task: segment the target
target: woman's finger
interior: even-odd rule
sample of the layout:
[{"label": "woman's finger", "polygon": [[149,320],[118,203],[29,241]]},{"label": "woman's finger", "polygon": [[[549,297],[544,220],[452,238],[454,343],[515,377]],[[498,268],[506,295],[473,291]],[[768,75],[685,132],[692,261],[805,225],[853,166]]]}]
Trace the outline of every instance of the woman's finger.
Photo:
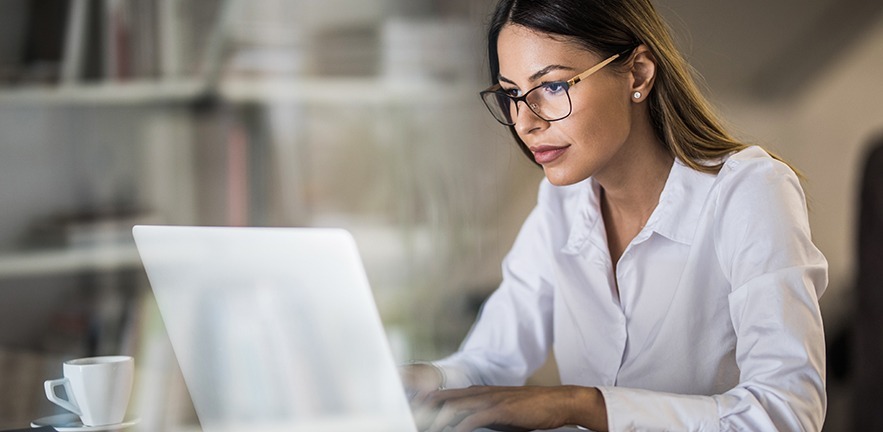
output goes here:
[{"label": "woman's finger", "polygon": [[455,425],[451,425],[454,432],[472,432],[476,429],[494,424],[495,416],[489,411],[480,411],[464,417]]},{"label": "woman's finger", "polygon": [[446,427],[455,426],[459,423],[466,417],[474,413],[478,410],[473,407],[469,406],[470,404],[462,399],[447,400],[438,410],[431,424],[426,430],[426,432],[440,432],[444,431]]}]

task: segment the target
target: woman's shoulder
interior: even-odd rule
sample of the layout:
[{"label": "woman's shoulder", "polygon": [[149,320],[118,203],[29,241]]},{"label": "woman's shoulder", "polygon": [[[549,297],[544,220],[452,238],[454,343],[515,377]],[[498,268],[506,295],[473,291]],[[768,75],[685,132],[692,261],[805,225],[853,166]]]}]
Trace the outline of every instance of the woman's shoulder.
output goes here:
[{"label": "woman's shoulder", "polygon": [[808,229],[806,198],[797,174],[785,163],[773,157],[762,148],[753,146],[733,154],[724,163],[715,181],[717,189],[713,195],[715,219],[719,228],[726,232],[731,229],[757,233],[765,232],[770,238],[776,237],[780,234],[793,228]]},{"label": "woman's shoulder", "polygon": [[809,265],[825,266],[824,258],[812,242],[806,198],[797,174],[785,163],[771,156],[760,147],[751,147],[729,156],[717,178],[718,190],[714,196],[712,232],[717,255],[725,275],[734,287],[742,286],[748,281],[767,273]]},{"label": "woman's shoulder", "polygon": [[735,183],[754,182],[764,183],[771,182],[779,182],[786,179],[798,181],[797,176],[793,169],[785,163],[775,158],[760,146],[750,146],[731,155],[724,161],[718,174],[718,183],[723,185]]},{"label": "woman's shoulder", "polygon": [[762,148],[758,146],[751,146],[730,155],[723,163],[713,183],[710,197],[714,197],[718,207],[732,207],[731,204],[737,204],[742,208],[760,212],[762,207],[777,206],[785,196],[798,198],[804,201],[804,194],[799,178],[793,169],[787,164],[775,158]]}]

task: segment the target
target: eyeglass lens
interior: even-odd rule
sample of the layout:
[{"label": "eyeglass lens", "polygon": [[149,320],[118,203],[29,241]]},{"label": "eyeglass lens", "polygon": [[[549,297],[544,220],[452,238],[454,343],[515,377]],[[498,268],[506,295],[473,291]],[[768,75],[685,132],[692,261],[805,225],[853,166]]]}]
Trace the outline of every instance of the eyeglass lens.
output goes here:
[{"label": "eyeglass lens", "polygon": [[559,120],[570,114],[571,104],[567,90],[568,84],[561,81],[543,84],[529,91],[523,98],[513,98],[500,91],[485,92],[481,95],[485,103],[495,118],[500,122],[507,125],[514,125],[519,110],[518,101],[522,99],[532,112],[544,120],[549,121]]}]

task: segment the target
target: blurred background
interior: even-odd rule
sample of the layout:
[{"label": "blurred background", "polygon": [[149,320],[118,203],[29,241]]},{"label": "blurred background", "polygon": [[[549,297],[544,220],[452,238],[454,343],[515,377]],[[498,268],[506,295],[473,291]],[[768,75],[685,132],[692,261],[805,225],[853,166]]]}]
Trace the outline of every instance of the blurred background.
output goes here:
[{"label": "blurred background", "polygon": [[[57,412],[43,395],[42,380],[60,376],[62,359],[118,353],[134,354],[141,373],[130,409],[142,416],[141,431],[186,430],[197,422],[129,232],[135,223],[274,226],[335,226],[350,229],[358,242],[397,361],[438,358],[456,350],[484,299],[499,282],[499,264],[532,205],[542,172],[526,161],[505,131],[486,113],[476,93],[488,85],[483,28],[493,0],[140,0],[0,0],[0,389],[0,428],[24,427],[34,418]],[[656,0],[655,5],[668,20],[684,53],[700,74],[705,91],[737,136],[777,152],[804,173],[814,239],[830,261],[830,284],[822,302],[829,348],[829,409],[826,431],[853,430],[855,317],[857,308],[859,191],[870,146],[883,133],[883,2],[872,0],[741,1]],[[554,371],[534,378],[539,383],[554,381]]]}]

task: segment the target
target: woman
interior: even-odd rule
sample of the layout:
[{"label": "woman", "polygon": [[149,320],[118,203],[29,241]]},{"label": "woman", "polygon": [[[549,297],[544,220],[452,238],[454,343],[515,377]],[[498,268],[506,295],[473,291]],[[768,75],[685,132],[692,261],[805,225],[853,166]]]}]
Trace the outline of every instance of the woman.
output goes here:
[{"label": "woman", "polygon": [[[735,141],[720,125],[697,90],[686,65],[649,0],[501,0],[497,6],[489,29],[488,46],[493,86],[481,95],[495,119],[509,127],[523,152],[545,170],[536,207],[528,217],[503,266],[503,282],[486,303],[478,320],[458,353],[435,363],[411,365],[402,371],[423,430],[469,431],[481,427],[509,430],[549,429],[573,424],[596,430],[821,430],[826,407],[824,339],[818,299],[827,285],[827,262],[811,241],[803,191],[793,170],[761,149]],[[556,387],[522,387],[525,380],[547,357],[553,349],[563,385]]]}]

